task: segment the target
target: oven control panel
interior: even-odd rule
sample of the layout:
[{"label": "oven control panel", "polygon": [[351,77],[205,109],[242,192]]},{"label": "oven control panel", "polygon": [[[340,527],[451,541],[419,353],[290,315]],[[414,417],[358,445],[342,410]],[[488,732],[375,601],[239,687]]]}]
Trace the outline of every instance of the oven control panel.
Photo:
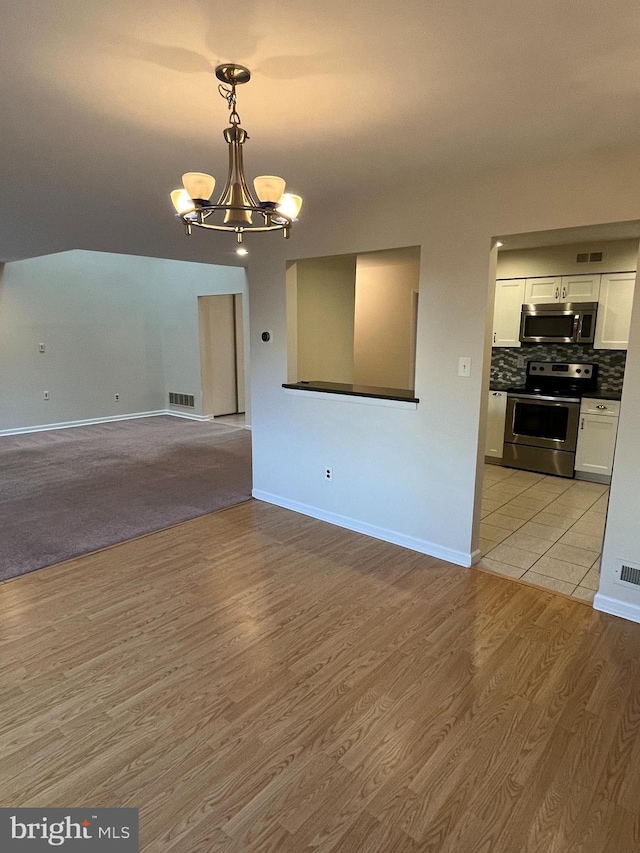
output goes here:
[{"label": "oven control panel", "polygon": [[591,363],[563,363],[532,361],[527,362],[527,377],[542,377],[550,379],[565,379],[576,381],[581,379],[586,380],[592,380],[597,371],[597,364]]}]

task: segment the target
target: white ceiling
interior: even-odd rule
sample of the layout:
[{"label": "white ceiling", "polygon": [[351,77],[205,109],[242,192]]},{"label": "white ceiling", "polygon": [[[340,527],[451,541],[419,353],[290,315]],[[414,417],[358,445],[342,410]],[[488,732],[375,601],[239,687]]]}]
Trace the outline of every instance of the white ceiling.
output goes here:
[{"label": "white ceiling", "polygon": [[640,6],[630,0],[593,1],[524,0],[365,0],[282,0],[278,3],[250,0],[238,4],[207,0],[45,0],[4,0],[0,30],[2,191],[0,206],[0,259],[7,260],[71,248],[85,248],[221,262],[236,262],[231,236],[198,234],[188,240],[172,216],[168,194],[186,170],[209,171],[222,180],[226,171],[226,150],[221,134],[227,119],[226,103],[219,97],[213,69],[220,61],[240,62],[253,70],[252,82],[239,90],[239,112],[251,138],[246,148],[247,175],[274,173],[287,177],[290,189],[303,195],[308,216],[316,216],[360,187],[372,188],[438,176],[636,145],[640,136]]}]

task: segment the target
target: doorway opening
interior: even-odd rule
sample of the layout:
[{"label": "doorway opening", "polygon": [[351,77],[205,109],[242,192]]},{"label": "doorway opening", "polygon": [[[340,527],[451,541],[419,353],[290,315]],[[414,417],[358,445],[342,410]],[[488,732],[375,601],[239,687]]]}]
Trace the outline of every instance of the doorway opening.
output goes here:
[{"label": "doorway opening", "polygon": [[244,305],[242,293],[198,297],[202,398],[202,411],[203,415],[240,426],[244,426],[245,399]]},{"label": "doorway opening", "polygon": [[[490,361],[488,372],[487,426],[480,520],[480,568],[592,602],[599,585],[600,558],[604,536],[627,349],[637,265],[640,221],[498,237],[492,251],[497,252]],[[554,331],[546,317],[567,312],[579,319],[587,314],[595,320],[588,340],[563,331],[563,340],[551,340],[552,332],[541,334],[538,341],[524,341],[523,322],[537,312],[543,317],[539,324]]]}]

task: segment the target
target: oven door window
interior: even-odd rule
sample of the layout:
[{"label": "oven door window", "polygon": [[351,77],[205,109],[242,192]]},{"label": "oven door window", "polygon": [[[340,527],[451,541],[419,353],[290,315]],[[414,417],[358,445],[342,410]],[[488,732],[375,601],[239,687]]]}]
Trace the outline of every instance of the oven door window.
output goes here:
[{"label": "oven door window", "polygon": [[562,315],[525,315],[523,318],[523,337],[528,339],[531,338],[544,338],[565,339],[572,340],[574,335],[575,314],[564,314]]},{"label": "oven door window", "polygon": [[514,412],[513,431],[515,435],[552,440],[565,441],[567,437],[569,410],[566,406],[545,405],[537,403],[529,403],[517,402]]}]

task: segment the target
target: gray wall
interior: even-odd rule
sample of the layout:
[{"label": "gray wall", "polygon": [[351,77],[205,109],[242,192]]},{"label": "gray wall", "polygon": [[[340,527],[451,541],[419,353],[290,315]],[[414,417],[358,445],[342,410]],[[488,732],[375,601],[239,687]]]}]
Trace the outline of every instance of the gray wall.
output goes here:
[{"label": "gray wall", "polygon": [[[640,175],[637,150],[616,156],[604,153],[560,164],[497,169],[471,181],[462,177],[428,185],[399,187],[379,205],[374,197],[332,212],[331,216],[309,214],[285,244],[266,243],[252,254],[250,268],[252,329],[268,328],[274,331],[272,345],[261,347],[252,333],[252,361],[255,494],[260,498],[468,565],[476,555],[491,354],[489,308],[493,295],[497,251],[491,252],[493,237],[638,219],[640,215]],[[406,245],[422,246],[415,392],[421,401],[415,411],[362,405],[339,399],[318,400],[303,392],[288,394],[279,386],[286,376],[285,269],[287,260],[385,249]],[[640,446],[636,429],[640,410],[640,291],[637,287],[625,378],[604,554],[601,593],[633,603],[640,617],[640,590],[618,587],[614,582],[614,556],[640,562],[640,544],[637,533],[637,508],[640,503]],[[456,375],[460,356],[472,357],[471,377]],[[333,482],[324,482],[323,469],[333,466]],[[406,216],[407,199],[421,199]]]},{"label": "gray wall", "polygon": [[[569,275],[630,271],[634,271],[638,250],[638,242],[635,238],[626,240],[594,240],[587,243],[575,243],[517,250],[501,249],[498,254],[497,269],[497,278],[524,278],[538,276]],[[602,251],[602,262],[576,263],[577,253],[588,253]]]},{"label": "gray wall", "polygon": [[[0,431],[151,411],[168,408],[168,390],[184,391],[196,395],[196,414],[201,412],[197,295],[246,291],[244,269],[85,251],[72,251],[6,264],[0,278]],[[45,343],[45,354],[38,352],[38,344]],[[49,401],[43,399],[44,390],[50,393]],[[120,394],[120,402],[114,402],[114,393]]]}]

